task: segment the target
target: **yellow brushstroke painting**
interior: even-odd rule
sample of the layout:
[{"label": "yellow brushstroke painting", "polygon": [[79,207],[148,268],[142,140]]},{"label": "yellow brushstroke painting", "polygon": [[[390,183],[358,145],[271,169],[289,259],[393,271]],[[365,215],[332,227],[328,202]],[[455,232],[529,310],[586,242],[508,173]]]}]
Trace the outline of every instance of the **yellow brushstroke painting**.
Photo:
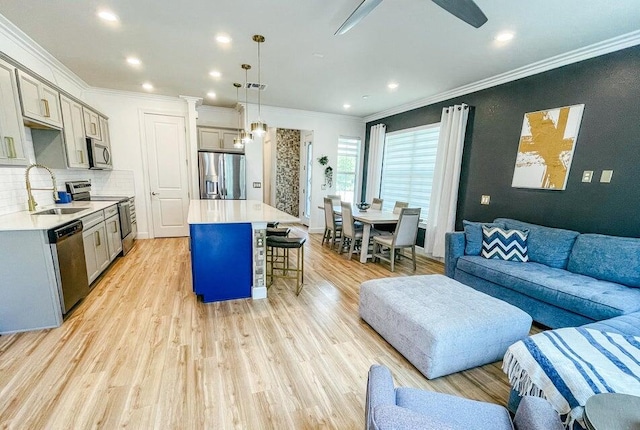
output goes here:
[{"label": "yellow brushstroke painting", "polygon": [[565,190],[584,108],[584,104],[576,105],[533,112],[525,114],[521,134],[512,184],[513,187],[542,189]]}]

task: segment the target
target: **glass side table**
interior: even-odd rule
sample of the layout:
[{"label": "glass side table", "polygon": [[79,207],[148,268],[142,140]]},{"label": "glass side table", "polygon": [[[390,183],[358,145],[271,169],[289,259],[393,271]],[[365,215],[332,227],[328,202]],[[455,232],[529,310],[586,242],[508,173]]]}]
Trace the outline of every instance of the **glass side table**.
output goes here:
[{"label": "glass side table", "polygon": [[592,396],[587,400],[584,411],[584,422],[588,430],[633,430],[640,429],[640,397],[631,395],[615,393],[605,393]]}]

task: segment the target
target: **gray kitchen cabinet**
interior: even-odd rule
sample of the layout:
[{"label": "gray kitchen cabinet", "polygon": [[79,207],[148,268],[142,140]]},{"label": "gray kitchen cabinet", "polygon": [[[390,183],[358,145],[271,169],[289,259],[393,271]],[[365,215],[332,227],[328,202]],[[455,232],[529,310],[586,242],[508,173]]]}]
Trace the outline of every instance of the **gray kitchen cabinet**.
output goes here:
[{"label": "gray kitchen cabinet", "polygon": [[75,168],[89,168],[89,164],[85,136],[85,127],[83,117],[83,106],[79,103],[74,101],[61,94],[60,98],[63,123],[64,146],[66,154],[67,166]]},{"label": "gray kitchen cabinet", "polygon": [[82,218],[83,226],[84,227],[83,234],[85,257],[85,261],[87,269],[87,275],[90,284],[107,268],[110,262],[109,255],[107,234],[104,219],[104,211],[100,211]]},{"label": "gray kitchen cabinet", "polygon": [[[107,245],[109,256],[109,262],[112,262],[122,251],[122,242],[121,235],[119,218],[116,206],[115,211],[116,211],[115,215],[110,216],[105,220],[105,224],[107,241]],[[105,216],[107,213],[108,209],[105,209]]]},{"label": "gray kitchen cabinet", "polygon": [[15,67],[0,59],[0,165],[27,165],[28,161],[25,155],[24,144],[25,140],[23,123],[21,114],[17,83],[15,76]]},{"label": "gray kitchen cabinet", "polygon": [[238,134],[236,130],[210,127],[198,127],[198,149],[203,150],[216,150],[223,149],[238,150],[233,146],[234,140]]},{"label": "gray kitchen cabinet", "polygon": [[17,74],[22,105],[22,110],[23,116],[29,119],[58,128],[62,128],[62,118],[60,106],[59,93],[57,90],[38,79],[23,71],[18,69]]},{"label": "gray kitchen cabinet", "polygon": [[100,118],[98,114],[85,106],[82,108],[83,112],[85,133],[86,137],[101,140],[102,138]]}]

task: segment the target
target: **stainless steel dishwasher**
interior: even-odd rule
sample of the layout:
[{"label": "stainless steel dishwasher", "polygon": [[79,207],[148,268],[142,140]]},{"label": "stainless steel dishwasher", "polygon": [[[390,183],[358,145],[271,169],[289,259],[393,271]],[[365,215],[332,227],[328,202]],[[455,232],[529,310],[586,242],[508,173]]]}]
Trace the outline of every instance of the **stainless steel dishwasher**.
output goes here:
[{"label": "stainless steel dishwasher", "polygon": [[48,231],[48,236],[54,262],[57,284],[59,289],[62,313],[67,314],[72,307],[89,293],[89,285],[85,260],[84,246],[82,232],[83,226],[81,221],[77,220],[57,228]]}]

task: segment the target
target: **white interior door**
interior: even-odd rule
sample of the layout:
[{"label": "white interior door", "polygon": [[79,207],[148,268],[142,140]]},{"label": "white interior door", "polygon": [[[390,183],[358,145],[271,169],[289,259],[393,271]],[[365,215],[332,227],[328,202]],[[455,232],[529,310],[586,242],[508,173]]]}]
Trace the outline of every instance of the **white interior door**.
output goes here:
[{"label": "white interior door", "polygon": [[313,160],[313,131],[301,131],[301,137],[300,160],[300,218],[303,225],[309,226],[311,213],[311,180]]},{"label": "white interior door", "polygon": [[165,237],[188,236],[187,216],[189,203],[185,121],[183,117],[159,115],[155,114],[145,114],[144,119],[145,124],[149,182],[151,195],[151,209],[153,232],[154,237]]}]

